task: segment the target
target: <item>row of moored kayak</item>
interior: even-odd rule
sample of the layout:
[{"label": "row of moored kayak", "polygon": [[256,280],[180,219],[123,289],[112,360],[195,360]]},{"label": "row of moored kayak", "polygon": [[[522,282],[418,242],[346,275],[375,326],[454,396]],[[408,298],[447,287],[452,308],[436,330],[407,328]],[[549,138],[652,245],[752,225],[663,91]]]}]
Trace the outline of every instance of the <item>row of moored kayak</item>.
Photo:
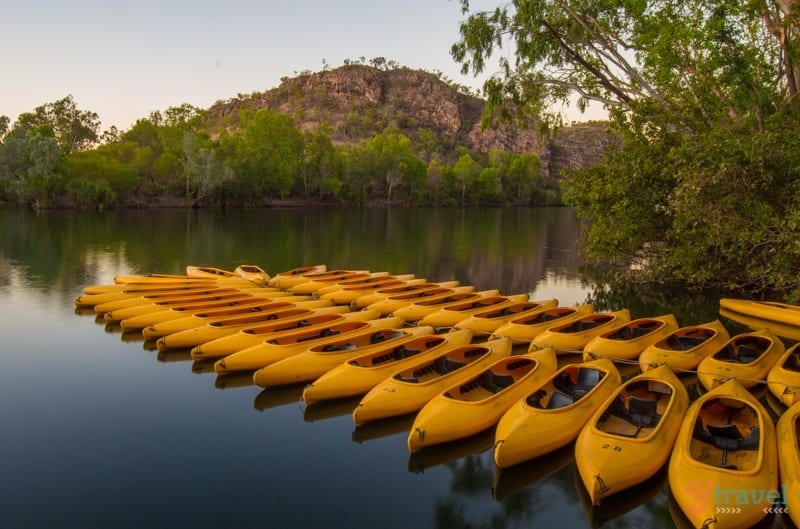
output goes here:
[{"label": "row of moored kayak", "polygon": [[[301,267],[271,277],[258,266],[243,265],[232,271],[190,266],[185,275],[117,275],[114,284],[86,287],[75,304],[89,308],[128,331],[140,331],[160,349],[189,348],[194,359],[212,362],[217,373],[252,372],[254,384],[266,387],[304,383],[303,399],[308,403],[345,397],[363,396],[352,414],[355,425],[416,413],[407,441],[411,453],[495,429],[494,460],[500,469],[539,457],[574,442],[577,469],[593,503],[646,481],[667,464],[670,488],[688,519],[697,527],[750,527],[774,508],[786,509],[797,524],[800,516],[800,347],[786,347],[780,337],[767,327],[731,337],[720,320],[681,328],[673,315],[632,319],[629,311],[595,312],[591,305],[559,306],[557,299],[530,301],[527,294],[503,295],[497,290],[480,291],[456,282],[432,282],[413,276],[361,270],[327,270],[324,265]],[[748,305],[740,300],[722,300],[723,310],[772,319],[766,309],[795,315],[791,305]],[[785,409],[776,423],[749,390],[764,383]],[[707,391],[691,403],[681,375],[692,373]],[[638,364],[638,374],[625,380],[619,366]],[[800,333],[800,322],[787,318],[777,323]]]}]

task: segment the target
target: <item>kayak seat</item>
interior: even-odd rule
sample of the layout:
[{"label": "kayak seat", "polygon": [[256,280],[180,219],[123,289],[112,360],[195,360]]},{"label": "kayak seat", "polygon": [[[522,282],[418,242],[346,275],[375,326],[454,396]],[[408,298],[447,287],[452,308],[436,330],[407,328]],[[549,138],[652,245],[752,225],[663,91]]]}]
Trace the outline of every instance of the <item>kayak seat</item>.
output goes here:
[{"label": "kayak seat", "polygon": [[320,332],[319,337],[328,337],[337,335],[341,332],[340,331],[335,329],[324,329]]},{"label": "kayak seat", "polygon": [[784,368],[789,370],[796,371],[800,371],[800,353],[796,352],[790,356],[784,364]]},{"label": "kayak seat", "polygon": [[551,395],[547,403],[547,409],[556,409],[568,406],[574,403],[573,397],[565,393],[555,390],[554,390]]},{"label": "kayak seat", "polygon": [[740,344],[738,348],[737,355],[737,359],[738,363],[750,363],[756,360],[760,355],[762,351],[755,347],[751,345],[747,344]]},{"label": "kayak seat", "polygon": [[691,349],[705,342],[708,338],[684,335],[680,336],[676,335],[671,335],[667,340],[667,345],[674,350],[683,351]]},{"label": "kayak seat", "polygon": [[348,343],[338,345],[332,345],[332,344],[324,346],[323,349],[324,352],[331,352],[351,350],[357,348],[357,344]]},{"label": "kayak seat", "polygon": [[628,399],[629,421],[637,426],[648,427],[656,425],[662,416],[657,412],[657,401],[654,399],[647,399],[631,395]]},{"label": "kayak seat", "polygon": [[437,358],[433,365],[434,370],[440,375],[444,375],[445,374],[456,370],[466,365],[466,363],[452,360],[446,357]]},{"label": "kayak seat", "polygon": [[575,399],[579,399],[594,388],[599,383],[602,378],[602,373],[599,369],[581,367],[578,371],[577,381],[572,388],[571,392]]},{"label": "kayak seat", "polygon": [[642,323],[632,328],[632,334],[634,338],[642,337],[652,332],[657,328],[658,324],[655,322],[649,322],[645,323]]},{"label": "kayak seat", "polygon": [[400,360],[414,356],[422,352],[418,349],[410,349],[402,345],[395,348],[392,352],[392,356],[394,360]]},{"label": "kayak seat", "polygon": [[374,333],[370,338],[370,343],[372,344],[376,344],[382,342],[386,340],[386,336],[383,333],[379,332],[378,333]]},{"label": "kayak seat", "polygon": [[743,436],[740,430],[735,424],[716,425],[706,425],[707,431],[702,427],[702,421],[698,418],[695,424],[695,437],[703,441],[708,442],[725,451],[746,450],[756,450],[759,446],[759,427],[754,427],[747,437]]},{"label": "kayak seat", "polygon": [[498,374],[491,371],[487,371],[482,374],[479,381],[481,387],[493,393],[497,393],[510,386],[514,383],[514,377],[511,375]]}]

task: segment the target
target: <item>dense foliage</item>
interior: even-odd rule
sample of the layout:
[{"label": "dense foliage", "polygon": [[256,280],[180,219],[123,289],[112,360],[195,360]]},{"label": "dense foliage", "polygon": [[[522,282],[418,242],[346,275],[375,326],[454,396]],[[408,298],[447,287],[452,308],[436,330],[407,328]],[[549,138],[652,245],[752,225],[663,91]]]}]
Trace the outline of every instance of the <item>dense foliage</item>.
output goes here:
[{"label": "dense foliage", "polygon": [[290,115],[266,109],[239,109],[235,125],[220,130],[207,119],[206,112],[186,104],[157,112],[137,121],[129,130],[98,135],[99,121],[94,113],[78,110],[71,96],[20,116],[11,127],[6,117],[0,123],[0,199],[41,207],[260,206],[279,200],[349,204],[370,203],[456,205],[503,204],[526,205],[552,204],[560,201],[558,182],[544,175],[538,156],[495,151],[480,153],[459,147],[457,159],[445,160],[433,132],[422,128],[414,139],[391,126],[361,142],[334,144],[331,128],[323,124],[310,130],[302,130]]},{"label": "dense foliage", "polygon": [[568,179],[565,198],[587,222],[584,239],[588,256],[616,262],[653,278],[676,278],[698,284],[715,283],[769,295],[800,299],[800,106],[800,3],[796,0],[652,0],[514,0],[493,11],[470,13],[468,0],[461,0],[466,19],[461,26],[461,40],[452,47],[453,54],[466,70],[483,71],[498,47],[511,47],[514,59],[499,59],[502,73],[490,79],[486,85],[491,103],[512,100],[517,113],[540,112],[549,103],[577,96],[582,105],[594,100],[606,106],[623,141],[600,165]]}]

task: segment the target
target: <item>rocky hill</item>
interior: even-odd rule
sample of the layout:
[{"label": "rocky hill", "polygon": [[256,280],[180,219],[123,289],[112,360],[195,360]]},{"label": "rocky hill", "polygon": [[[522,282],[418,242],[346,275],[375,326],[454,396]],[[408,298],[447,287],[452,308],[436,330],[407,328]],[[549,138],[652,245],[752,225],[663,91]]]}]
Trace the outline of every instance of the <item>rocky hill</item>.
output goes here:
[{"label": "rocky hill", "polygon": [[602,125],[582,125],[579,134],[565,130],[555,138],[541,134],[536,126],[523,128],[507,125],[484,128],[481,122],[485,101],[444,81],[432,73],[404,68],[380,69],[360,64],[355,64],[315,73],[305,73],[293,78],[283,78],[280,86],[267,91],[218,102],[209,109],[207,116],[214,130],[236,126],[240,109],[268,109],[293,116],[302,130],[312,130],[324,124],[334,142],[340,144],[362,142],[392,125],[418,143],[430,144],[433,137],[436,144],[432,149],[446,159],[454,159],[456,147],[465,146],[474,151],[485,153],[496,148],[511,152],[530,152],[538,155],[551,175],[558,176],[564,166],[582,167],[596,162],[611,137]]}]

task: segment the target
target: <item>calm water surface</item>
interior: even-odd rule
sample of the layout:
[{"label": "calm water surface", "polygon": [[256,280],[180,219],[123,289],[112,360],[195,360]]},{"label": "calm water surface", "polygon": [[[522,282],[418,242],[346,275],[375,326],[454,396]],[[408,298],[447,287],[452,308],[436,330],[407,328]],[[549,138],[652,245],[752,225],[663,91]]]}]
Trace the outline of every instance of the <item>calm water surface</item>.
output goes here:
[{"label": "calm water surface", "polygon": [[201,264],[230,269],[241,263],[258,264],[273,274],[301,265],[325,263],[330,268],[354,268],[415,274],[436,281],[456,279],[481,289],[498,288],[505,294],[528,292],[532,299],[558,298],[562,305],[593,301],[599,311],[630,307],[635,318],[674,311],[683,325],[717,318],[718,297],[632,288],[600,288],[582,272],[576,245],[579,225],[571,209],[375,210],[129,211],[101,213],[0,211],[0,328],[3,338],[0,375],[0,424],[2,428],[0,467],[0,505],[4,527],[266,527],[426,528],[607,527],[674,527],[663,475],[598,510],[586,510],[570,447],[536,462],[498,473],[491,458],[492,432],[443,449],[409,456],[405,441],[410,419],[388,421],[355,430],[350,416],[355,400],[303,407],[299,388],[259,389],[243,377],[218,378],[207,365],[193,363],[185,352],[162,354],[148,349],[140,338],[125,335],[75,311],[73,300],[87,284],[111,283],[116,273],[182,273],[186,264]]}]

